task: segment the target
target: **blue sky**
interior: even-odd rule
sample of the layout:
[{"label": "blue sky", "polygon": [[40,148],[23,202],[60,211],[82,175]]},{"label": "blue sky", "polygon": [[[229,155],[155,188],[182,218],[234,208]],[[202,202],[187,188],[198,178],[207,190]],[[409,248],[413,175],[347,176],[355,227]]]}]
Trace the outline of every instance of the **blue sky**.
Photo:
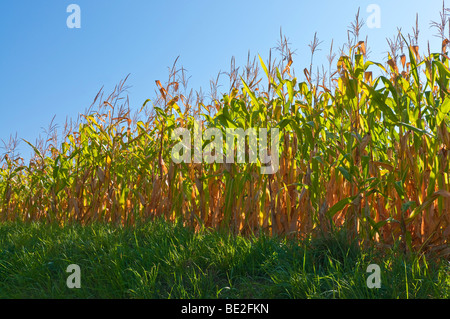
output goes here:
[{"label": "blue sky", "polygon": [[[319,53],[314,59],[315,65],[328,65],[325,58],[333,38],[336,49],[347,41],[347,30],[359,7],[361,18],[366,21],[371,13],[365,12],[369,4],[377,4],[381,10],[381,29],[364,26],[361,32],[363,37],[367,35],[373,61],[384,62],[388,48],[386,38],[394,36],[399,26],[405,34],[411,33],[418,12],[419,18],[421,52],[425,52],[426,41],[430,40],[432,51],[440,51],[439,40],[429,25],[431,20],[439,20],[442,0],[356,1],[263,1],[230,0],[224,1],[208,1],[190,0],[178,1],[124,0],[47,0],[43,1],[1,0],[0,5],[0,140],[8,141],[11,134],[33,142],[56,114],[55,122],[62,126],[67,116],[75,118],[89,106],[103,85],[105,93],[110,93],[118,82],[130,74],[127,84],[131,87],[128,92],[131,108],[139,108],[147,98],[154,98],[155,80],[167,81],[169,67],[179,55],[179,65],[186,68],[191,78],[189,84],[195,91],[201,87],[208,93],[210,79],[217,77],[218,71],[228,71],[231,57],[235,55],[237,67],[245,64],[248,51],[253,55],[260,54],[266,61],[270,48],[276,47],[281,27],[296,53],[293,63],[299,77],[303,68],[309,66],[310,55],[308,45],[316,32],[322,42]],[[81,29],[68,29],[66,7],[73,2],[81,7]],[[19,149],[25,158],[32,152],[27,144],[21,143]]]}]

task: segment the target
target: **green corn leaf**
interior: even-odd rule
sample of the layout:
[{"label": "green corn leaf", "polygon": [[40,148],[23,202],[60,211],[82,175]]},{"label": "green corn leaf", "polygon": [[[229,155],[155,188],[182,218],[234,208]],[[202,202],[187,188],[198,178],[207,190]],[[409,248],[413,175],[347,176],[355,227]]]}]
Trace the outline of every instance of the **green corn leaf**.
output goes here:
[{"label": "green corn leaf", "polygon": [[269,80],[270,82],[271,80],[270,75],[266,66],[260,55],[258,55],[261,65],[266,75]]},{"label": "green corn leaf", "polygon": [[244,91],[250,96],[252,102],[255,107],[259,107],[259,103],[255,95],[250,89],[246,83],[241,76],[241,80],[242,82],[244,87]]},{"label": "green corn leaf", "polygon": [[35,154],[37,154],[43,161],[44,159],[41,153],[36,147],[26,140],[25,139],[21,139],[24,141],[34,150]]},{"label": "green corn leaf", "polygon": [[326,213],[326,215],[330,218],[331,218],[337,213],[342,210],[353,201],[356,197],[357,196],[354,196],[346,198],[342,200],[341,200],[331,207]]},{"label": "green corn leaf", "polygon": [[339,166],[338,169],[346,179],[350,182],[352,182],[352,177],[351,175],[347,169],[341,166]]}]

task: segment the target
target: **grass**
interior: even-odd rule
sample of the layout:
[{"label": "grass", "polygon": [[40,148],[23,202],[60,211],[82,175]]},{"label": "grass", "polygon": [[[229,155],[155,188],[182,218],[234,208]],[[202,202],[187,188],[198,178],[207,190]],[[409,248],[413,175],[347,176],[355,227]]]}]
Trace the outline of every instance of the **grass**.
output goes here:
[{"label": "grass", "polygon": [[[223,232],[203,230],[196,232],[177,223],[158,220],[143,224],[126,227],[117,227],[110,224],[95,223],[88,226],[71,225],[61,226],[43,223],[8,222],[0,224],[0,298],[160,298],[164,299],[197,298],[213,299],[218,298],[443,298],[450,298],[449,262],[442,259],[413,255],[406,256],[396,248],[382,251],[362,249],[354,242],[349,242],[345,233],[339,232],[328,238],[323,237],[306,242],[261,234],[247,238]],[[373,262],[381,267],[381,289],[369,289],[366,285],[366,267]],[[81,268],[81,289],[69,289],[66,285],[68,264],[78,264]]]}]

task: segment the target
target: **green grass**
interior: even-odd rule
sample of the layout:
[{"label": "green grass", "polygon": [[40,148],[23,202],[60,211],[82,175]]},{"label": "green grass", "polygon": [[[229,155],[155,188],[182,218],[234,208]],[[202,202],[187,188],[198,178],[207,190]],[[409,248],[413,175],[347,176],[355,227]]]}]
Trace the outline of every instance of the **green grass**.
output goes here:
[{"label": "green grass", "polygon": [[[264,235],[248,238],[217,232],[203,231],[196,233],[178,224],[157,221],[127,228],[97,223],[89,226],[72,225],[63,227],[38,223],[0,223],[0,298],[337,298],[450,298],[449,261],[413,256],[405,257],[396,248],[382,253],[372,250],[360,249],[356,244],[348,243],[344,234],[338,233],[330,237],[318,239],[305,243],[283,238],[270,238]],[[366,285],[366,267],[373,262],[381,266],[381,289],[369,289]],[[66,269],[69,264],[78,264],[81,268],[81,289],[69,289],[66,285],[67,274]]]}]

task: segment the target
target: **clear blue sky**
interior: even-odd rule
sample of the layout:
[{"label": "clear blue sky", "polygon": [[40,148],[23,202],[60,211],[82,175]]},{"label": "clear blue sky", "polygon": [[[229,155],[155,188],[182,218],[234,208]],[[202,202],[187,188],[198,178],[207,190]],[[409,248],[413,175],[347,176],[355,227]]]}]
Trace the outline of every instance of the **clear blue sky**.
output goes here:
[{"label": "clear blue sky", "polygon": [[[43,1],[1,0],[0,8],[0,139],[7,141],[12,133],[33,143],[55,114],[57,123],[62,125],[67,116],[74,118],[88,107],[101,87],[108,93],[127,75],[131,74],[128,80],[130,105],[134,108],[139,108],[146,99],[154,97],[155,80],[166,81],[169,67],[179,55],[179,66],[183,65],[191,76],[190,87],[209,91],[209,81],[220,71],[228,71],[231,57],[236,56],[236,66],[245,65],[248,51],[253,55],[259,54],[266,60],[270,49],[276,45],[281,27],[296,52],[294,63],[298,75],[302,74],[301,70],[309,65],[310,55],[308,45],[316,31],[322,43],[320,52],[315,58],[315,65],[327,64],[325,58],[333,38],[336,48],[346,42],[347,30],[359,6],[361,18],[366,21],[370,14],[365,10],[372,2],[381,8],[381,28],[370,29],[365,25],[361,31],[363,36],[368,35],[368,44],[372,51],[371,60],[383,63],[388,49],[386,38],[395,35],[397,27],[401,27],[405,34],[412,33],[416,14],[419,13],[421,53],[425,50],[426,41],[431,40],[432,51],[440,51],[439,42],[429,24],[431,20],[439,20],[439,12],[442,6],[442,0],[355,1],[266,1],[262,0],[252,1],[241,0],[213,1],[186,0],[180,1],[124,0],[47,0]],[[66,24],[67,6],[73,2],[81,7],[81,29],[69,29]],[[26,158],[31,152],[29,146],[21,142],[19,149]]]}]

